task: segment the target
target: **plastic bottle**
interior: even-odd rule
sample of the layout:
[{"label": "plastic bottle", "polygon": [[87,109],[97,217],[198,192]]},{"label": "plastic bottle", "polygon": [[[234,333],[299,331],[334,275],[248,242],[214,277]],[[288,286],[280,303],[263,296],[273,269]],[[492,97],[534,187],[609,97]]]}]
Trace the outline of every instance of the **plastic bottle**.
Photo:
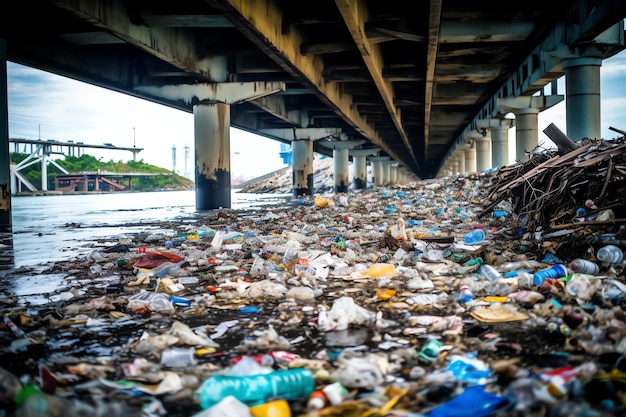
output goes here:
[{"label": "plastic bottle", "polygon": [[598,274],[600,269],[598,265],[591,261],[583,259],[577,258],[570,262],[569,267],[574,273],[591,274],[591,275]]},{"label": "plastic bottle", "polygon": [[599,261],[604,263],[613,264],[621,263],[624,257],[624,254],[620,247],[613,245],[607,245],[600,248],[597,252],[596,256]]},{"label": "plastic bottle", "polygon": [[9,316],[4,316],[4,323],[10,328],[13,333],[17,338],[21,338],[25,337],[25,332],[21,329],[13,322]]},{"label": "plastic bottle", "polygon": [[569,272],[565,265],[561,264],[556,264],[549,268],[544,269],[538,271],[533,274],[533,281],[534,285],[539,286],[542,284],[545,279],[552,278],[559,278],[567,276]]},{"label": "plastic bottle", "polygon": [[480,229],[474,229],[464,235],[464,242],[467,244],[474,244],[482,242],[484,240],[485,236],[484,230]]},{"label": "plastic bottle", "polygon": [[462,286],[460,289],[459,294],[457,298],[457,301],[465,303],[473,300],[473,295],[469,287],[467,286]]},{"label": "plastic bottle", "polygon": [[307,399],[314,390],[315,384],[312,372],[306,368],[293,368],[284,370],[277,370],[267,374],[245,375],[238,376],[230,375],[213,375],[203,382],[194,394],[194,399],[204,410],[211,407],[225,397],[231,395],[249,406],[259,405],[273,398],[281,398],[287,400]]},{"label": "plastic bottle", "polygon": [[307,411],[321,410],[327,405],[328,401],[326,395],[323,390],[317,390],[312,392],[308,399],[307,404]]},{"label": "plastic bottle", "polygon": [[485,278],[491,282],[497,282],[502,276],[493,266],[485,264],[484,264],[480,266],[479,271],[481,276]]}]

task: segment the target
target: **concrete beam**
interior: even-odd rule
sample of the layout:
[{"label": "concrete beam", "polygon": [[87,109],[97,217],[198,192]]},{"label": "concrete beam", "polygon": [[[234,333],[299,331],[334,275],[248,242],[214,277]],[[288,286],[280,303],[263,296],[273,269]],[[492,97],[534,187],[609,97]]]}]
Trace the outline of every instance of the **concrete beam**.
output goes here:
[{"label": "concrete beam", "polygon": [[396,160],[408,162],[405,154],[401,154],[389,146],[374,126],[364,118],[353,104],[353,96],[347,92],[341,83],[333,82],[327,82],[323,76],[325,65],[322,57],[318,55],[302,55],[299,46],[305,43],[306,37],[297,27],[290,27],[289,31],[276,30],[283,27],[285,19],[281,10],[275,2],[268,0],[228,0],[228,8],[224,12],[253,43],[263,49],[293,77],[305,85],[323,102],[335,110],[342,119],[375,145],[380,147]]},{"label": "concrete beam", "polygon": [[88,20],[101,27],[111,34],[150,54],[183,70],[199,74],[207,80],[214,82],[223,82],[228,81],[227,56],[202,56],[196,52],[204,49],[186,28],[138,25],[129,16],[128,3],[120,0],[97,0],[87,1],[59,0],[54,4],[76,15],[83,19]]},{"label": "concrete beam", "polygon": [[287,129],[263,129],[259,130],[259,134],[269,136],[277,137],[283,139],[292,141],[299,140],[318,140],[341,134],[341,129],[335,128],[294,128],[290,129],[286,128]]},{"label": "concrete beam", "polygon": [[184,102],[187,105],[193,105],[199,102],[205,102],[231,104],[236,104],[251,100],[255,100],[267,95],[273,94],[286,88],[284,82],[252,82],[250,83],[210,83],[184,84],[161,86],[147,86],[137,87],[137,89],[145,94],[153,96],[158,98]]},{"label": "concrete beam", "polygon": [[408,137],[401,121],[400,109],[396,108],[393,101],[394,91],[390,81],[384,79],[382,72],[384,65],[384,61],[381,50],[379,45],[370,43],[365,32],[365,23],[368,19],[368,12],[365,0],[336,0],[336,3],[346,25],[361,55],[387,110],[394,125],[406,148],[406,151],[417,165],[417,161]]}]

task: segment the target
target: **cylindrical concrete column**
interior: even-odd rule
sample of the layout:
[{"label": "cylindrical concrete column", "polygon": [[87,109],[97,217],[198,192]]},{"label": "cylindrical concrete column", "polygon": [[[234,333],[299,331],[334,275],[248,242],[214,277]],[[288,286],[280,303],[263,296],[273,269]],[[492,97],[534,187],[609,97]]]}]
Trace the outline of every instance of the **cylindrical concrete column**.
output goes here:
[{"label": "cylindrical concrete column", "polygon": [[465,172],[471,173],[476,172],[476,150],[474,146],[469,144],[463,149],[465,157]]},{"label": "cylindrical concrete column", "polygon": [[384,160],[382,165],[383,175],[383,182],[384,186],[389,186],[390,184],[390,165],[392,161],[389,159],[385,161]]},{"label": "cylindrical concrete column", "polygon": [[375,154],[381,149],[377,148],[371,148],[369,149],[350,149],[349,153],[353,159],[353,165],[354,171],[353,175],[354,187],[356,189],[367,189],[368,177],[367,156]]},{"label": "cylindrical concrete column", "polygon": [[497,126],[491,128],[492,157],[491,163],[492,167],[499,167],[509,165],[509,146],[508,137],[510,128],[507,126]]},{"label": "cylindrical concrete column", "polygon": [[516,120],[516,160],[523,162],[529,160],[530,155],[526,154],[535,150],[538,144],[538,116],[539,110],[536,108],[527,108],[523,109],[519,109],[515,112]]},{"label": "cylindrical concrete column", "polygon": [[390,185],[394,186],[398,184],[398,174],[397,176],[398,170],[398,166],[396,163],[392,163],[389,167],[390,172],[389,181]]},{"label": "cylindrical concrete column", "polygon": [[459,172],[459,166],[458,161],[455,156],[455,158],[451,159],[450,164],[451,175],[453,176],[458,174]]},{"label": "cylindrical concrete column", "polygon": [[194,118],[196,206],[196,210],[205,210],[231,207],[230,141],[230,108],[228,104],[212,104],[196,104],[193,109]]},{"label": "cylindrical concrete column", "polygon": [[566,135],[574,141],[579,141],[585,138],[601,139],[601,108],[600,85],[600,69],[603,59],[592,57],[583,57],[564,61],[562,65],[565,70],[566,92]]},{"label": "cylindrical concrete column", "polygon": [[367,161],[365,155],[353,155],[354,177],[354,181],[355,189],[367,189]]},{"label": "cylindrical concrete column", "polygon": [[44,145],[43,148],[41,158],[41,191],[45,191],[44,192],[48,190],[47,183],[47,171],[48,159],[48,155],[46,152],[46,145]]},{"label": "cylindrical concrete column", "polygon": [[293,194],[294,197],[305,195],[314,195],[314,180],[313,157],[313,142],[309,140],[295,140],[291,142],[292,150],[292,172]]},{"label": "cylindrical concrete column", "polygon": [[384,186],[384,181],[383,162],[388,158],[380,157],[373,157],[370,158],[372,165],[372,172],[373,176],[372,181],[375,186]]},{"label": "cylindrical concrete column", "polygon": [[347,193],[349,190],[349,149],[342,147],[338,147],[333,150],[334,174],[335,193]]},{"label": "cylindrical concrete column", "polygon": [[491,146],[491,140],[488,136],[484,138],[475,140],[476,156],[476,167],[477,171],[481,172],[491,168],[492,157]]},{"label": "cylindrical concrete column", "polygon": [[466,171],[467,173],[465,164],[466,160],[465,157],[465,153],[462,149],[457,151],[457,156],[458,172],[465,175]]}]

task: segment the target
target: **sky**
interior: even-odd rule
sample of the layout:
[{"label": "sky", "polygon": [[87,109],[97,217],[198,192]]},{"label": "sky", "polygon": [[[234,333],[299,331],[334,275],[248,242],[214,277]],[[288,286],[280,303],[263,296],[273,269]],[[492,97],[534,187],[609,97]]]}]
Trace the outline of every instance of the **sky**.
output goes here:
[{"label": "sky", "polygon": [[[173,170],[182,175],[189,171],[189,178],[194,179],[194,143],[193,114],[113,91],[7,61],[8,90],[9,138],[18,138],[82,142],[97,145],[108,143],[121,147],[137,147],[145,149],[138,153],[137,159],[153,165]],[[235,128],[231,128],[231,177],[254,178],[285,166],[280,155],[280,142]],[[132,161],[132,153],[128,151],[90,149],[85,152],[104,161]],[[175,146],[176,166],[172,163]],[[184,153],[188,146],[187,159]]]},{"label": "sky", "polygon": [[[169,169],[194,179],[194,139],[192,114],[81,82],[7,61],[8,87],[9,138],[18,138],[83,142],[87,144],[99,144],[110,143],[116,146],[145,148],[136,157],[147,163]],[[286,166],[280,156],[280,142],[231,127],[231,177],[253,178]],[[601,138],[608,139],[621,136],[608,128],[612,126],[621,130],[626,130],[626,51],[604,61],[601,67]],[[539,114],[539,145],[548,148],[555,146],[542,131],[552,122],[561,130],[566,133],[565,101]],[[127,161],[133,158],[131,152],[90,149],[88,153],[105,161]],[[515,127],[509,131],[509,163],[515,162]],[[558,94],[565,94],[564,78],[558,81]],[[176,162],[174,167],[173,147],[175,147]]]}]

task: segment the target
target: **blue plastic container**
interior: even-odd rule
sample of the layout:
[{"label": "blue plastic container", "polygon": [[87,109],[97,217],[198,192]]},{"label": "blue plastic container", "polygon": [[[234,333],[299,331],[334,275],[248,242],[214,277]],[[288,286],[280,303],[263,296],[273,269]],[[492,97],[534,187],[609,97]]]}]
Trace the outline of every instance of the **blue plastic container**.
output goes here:
[{"label": "blue plastic container", "polygon": [[306,400],[316,387],[312,372],[306,368],[293,368],[289,369],[272,371],[271,373],[241,376],[237,375],[213,375],[203,382],[194,394],[194,399],[204,409],[208,409],[227,396],[232,396],[249,406],[260,405],[272,399],[299,400]]},{"label": "blue plastic container", "polygon": [[549,268],[538,271],[533,274],[533,281],[534,285],[539,286],[543,283],[545,279],[554,278],[559,278],[567,276],[569,272],[566,266],[562,264],[556,264]]},{"label": "blue plastic container", "polygon": [[481,229],[474,229],[464,235],[464,240],[465,244],[474,244],[478,243],[483,242],[485,238],[485,234],[483,230]]}]

